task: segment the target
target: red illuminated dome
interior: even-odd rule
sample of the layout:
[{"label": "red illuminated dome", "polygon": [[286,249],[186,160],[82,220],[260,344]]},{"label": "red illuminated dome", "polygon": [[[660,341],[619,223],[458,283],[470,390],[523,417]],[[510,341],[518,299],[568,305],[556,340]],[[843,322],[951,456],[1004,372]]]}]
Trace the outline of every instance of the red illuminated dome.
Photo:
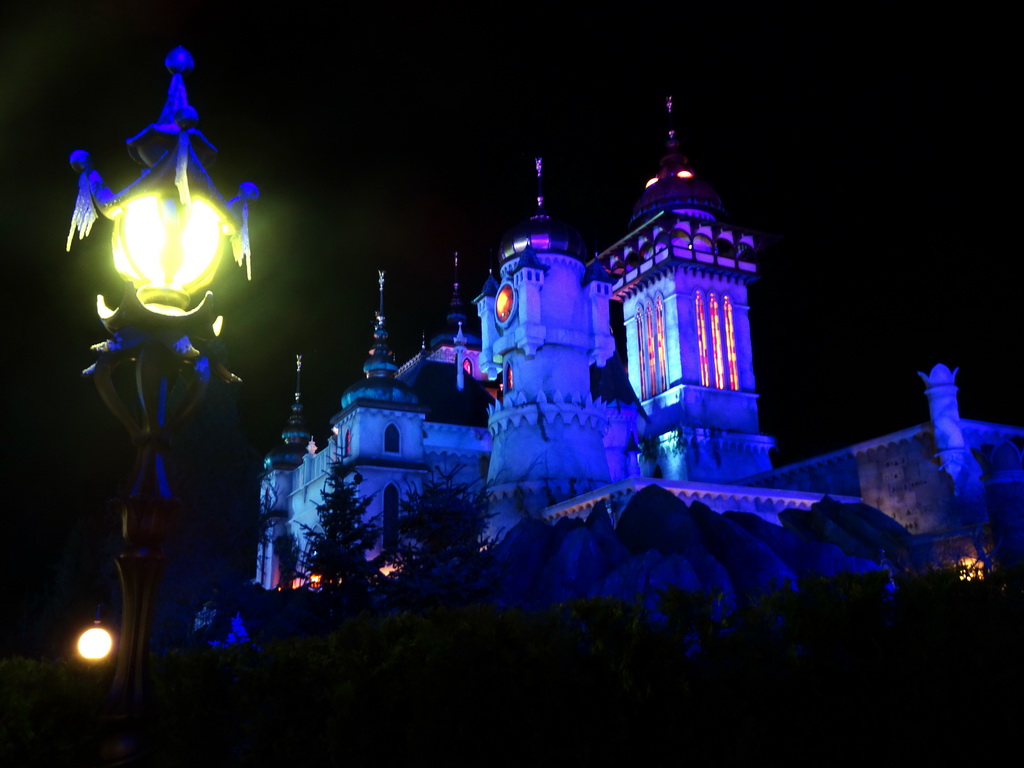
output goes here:
[{"label": "red illuminated dome", "polygon": [[666,153],[662,158],[658,174],[648,182],[647,188],[634,207],[630,227],[637,226],[662,211],[670,211],[698,218],[716,220],[726,213],[719,196],[707,182],[696,178],[685,155],[680,151],[679,142],[671,136],[666,144]]}]

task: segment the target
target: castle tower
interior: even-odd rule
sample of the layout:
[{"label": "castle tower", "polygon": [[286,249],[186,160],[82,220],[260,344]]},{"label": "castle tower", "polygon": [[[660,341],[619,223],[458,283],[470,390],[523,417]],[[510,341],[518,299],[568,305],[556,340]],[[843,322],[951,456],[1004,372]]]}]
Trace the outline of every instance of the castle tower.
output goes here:
[{"label": "castle tower", "polygon": [[[501,245],[500,281],[489,278],[476,302],[482,326],[481,368],[491,377],[501,376],[505,398],[494,406],[488,424],[494,443],[487,477],[496,531],[507,530],[525,515],[538,515],[546,506],[606,484],[610,477],[602,438],[607,426],[604,408],[591,397],[590,365],[602,367],[615,350],[609,324],[610,279],[600,263],[586,268],[584,241],[572,227],[549,217],[543,206],[543,196],[539,193],[536,213],[506,234]],[[542,162],[537,159],[538,188]]]},{"label": "castle tower", "polygon": [[257,563],[257,579],[266,590],[279,585],[283,575],[281,557],[275,548],[275,542],[289,531],[294,512],[290,504],[295,477],[294,470],[302,464],[311,439],[311,434],[307,426],[301,399],[301,377],[302,355],[296,355],[296,381],[294,399],[289,417],[281,434],[282,442],[267,455],[264,461],[264,474],[261,483],[261,512],[265,515],[268,527],[262,532]]},{"label": "castle tower", "polygon": [[384,311],[384,271],[379,273],[379,308],[375,316],[374,344],[363,367],[366,378],[350,386],[341,397],[341,411],[332,417],[331,422],[338,441],[338,460],[352,477],[359,476],[359,495],[371,498],[366,514],[381,521],[384,545],[389,546],[397,540],[397,520],[400,495],[410,488],[420,488],[423,480],[430,472],[424,457],[424,423],[427,409],[410,386],[397,377],[398,370],[389,347]]},{"label": "castle tower", "polygon": [[634,207],[631,232],[598,257],[616,279],[613,296],[624,305],[629,377],[650,422],[643,439],[641,464],[644,475],[680,480],[730,482],[771,468],[768,452],[775,441],[760,434],[748,314],[747,286],[757,278],[757,253],[775,238],[722,222],[726,213],[717,194],[708,183],[696,177],[671,128],[659,169]]},{"label": "castle tower", "polygon": [[935,457],[943,471],[952,479],[954,494],[959,494],[969,481],[971,473],[971,458],[962,430],[957,399],[958,388],[955,383],[958,368],[951,371],[946,365],[940,363],[935,365],[929,373],[917,372],[925,386],[925,394],[928,399],[930,418],[937,451]]}]

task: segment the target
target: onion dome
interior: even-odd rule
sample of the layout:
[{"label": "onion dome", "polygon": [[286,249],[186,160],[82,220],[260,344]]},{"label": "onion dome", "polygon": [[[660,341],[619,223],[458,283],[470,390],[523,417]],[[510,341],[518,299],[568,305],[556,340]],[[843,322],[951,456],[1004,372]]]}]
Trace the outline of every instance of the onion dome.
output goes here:
[{"label": "onion dome", "polygon": [[341,399],[342,410],[348,407],[358,400],[370,400],[384,402],[416,405],[420,402],[414,391],[402,381],[396,378],[369,378],[353,385],[344,392]]},{"label": "onion dome", "polygon": [[552,252],[574,257],[582,261],[586,261],[586,248],[582,237],[572,226],[549,217],[544,211],[542,207],[538,207],[538,213],[507,232],[501,242],[502,264],[520,255],[529,247],[538,252]]},{"label": "onion dome", "polygon": [[359,399],[364,399],[395,403],[418,404],[418,398],[411,388],[403,382],[396,378],[398,369],[393,360],[393,354],[387,343],[388,334],[385,327],[385,319],[383,309],[383,295],[384,271],[379,271],[380,304],[376,316],[374,335],[374,344],[363,367],[367,378],[349,387],[342,396],[341,405],[343,410]]},{"label": "onion dome", "polygon": [[521,255],[528,247],[537,252],[553,252],[573,257],[585,262],[587,258],[586,246],[582,237],[572,226],[552,218],[545,212],[541,190],[541,177],[542,159],[536,158],[538,185],[537,210],[533,216],[514,227],[505,234],[500,245],[502,264]]},{"label": "onion dome", "polygon": [[[643,194],[634,206],[630,227],[633,228],[663,211],[669,211],[698,218],[715,220],[727,214],[719,196],[707,182],[696,178],[687,158],[682,152],[674,130],[670,127],[665,153],[661,160],[657,175],[650,179]],[[666,102],[671,122],[671,96]]]}]

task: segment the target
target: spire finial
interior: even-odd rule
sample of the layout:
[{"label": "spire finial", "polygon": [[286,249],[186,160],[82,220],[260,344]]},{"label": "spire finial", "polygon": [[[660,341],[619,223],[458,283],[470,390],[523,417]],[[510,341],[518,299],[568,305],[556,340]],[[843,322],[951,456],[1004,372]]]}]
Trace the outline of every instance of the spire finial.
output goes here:
[{"label": "spire finial", "polygon": [[540,157],[535,157],[535,165],[537,177],[537,202],[539,211],[543,210],[543,205],[542,176],[542,171],[543,159]]},{"label": "spire finial", "polygon": [[303,451],[312,437],[304,418],[304,410],[300,400],[301,386],[300,373],[301,375],[302,354],[296,354],[296,379],[293,405],[291,407],[291,413],[281,434],[284,443],[289,447],[287,456],[291,456],[290,460],[295,465],[301,462]]},{"label": "spire finial", "polygon": [[364,371],[368,377],[394,377],[398,370],[392,361],[392,353],[387,344],[388,333],[385,328],[384,303],[384,288],[385,270],[378,270],[379,307],[376,313],[376,320],[374,332],[374,344],[369,353],[369,357],[364,365]]},{"label": "spire finial", "polygon": [[453,291],[449,306],[449,311],[447,317],[449,327],[454,333],[454,325],[461,320],[465,320],[466,316],[465,308],[461,299],[459,292],[458,269],[458,252],[454,251],[454,274]]},{"label": "spire finial", "polygon": [[673,116],[673,96],[666,96],[665,103],[668,122],[668,138],[665,143],[665,153],[661,160],[659,172],[647,181],[646,185],[647,189],[662,179],[673,177],[681,179],[691,179],[694,175],[687,158],[681,151],[674,127]]},{"label": "spire finial", "polygon": [[458,251],[454,251],[454,270],[453,293],[451,301],[451,306],[453,309],[457,309],[461,308],[461,299],[459,295],[458,259]]}]

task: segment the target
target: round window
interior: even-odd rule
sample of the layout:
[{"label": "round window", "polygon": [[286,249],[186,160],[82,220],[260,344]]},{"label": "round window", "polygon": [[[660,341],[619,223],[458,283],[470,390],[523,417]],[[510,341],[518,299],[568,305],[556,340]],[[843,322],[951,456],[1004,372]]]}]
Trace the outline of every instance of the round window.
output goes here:
[{"label": "round window", "polygon": [[498,321],[504,323],[510,318],[514,306],[515,296],[514,291],[511,285],[506,284],[500,290],[496,298],[495,307],[495,313]]}]

